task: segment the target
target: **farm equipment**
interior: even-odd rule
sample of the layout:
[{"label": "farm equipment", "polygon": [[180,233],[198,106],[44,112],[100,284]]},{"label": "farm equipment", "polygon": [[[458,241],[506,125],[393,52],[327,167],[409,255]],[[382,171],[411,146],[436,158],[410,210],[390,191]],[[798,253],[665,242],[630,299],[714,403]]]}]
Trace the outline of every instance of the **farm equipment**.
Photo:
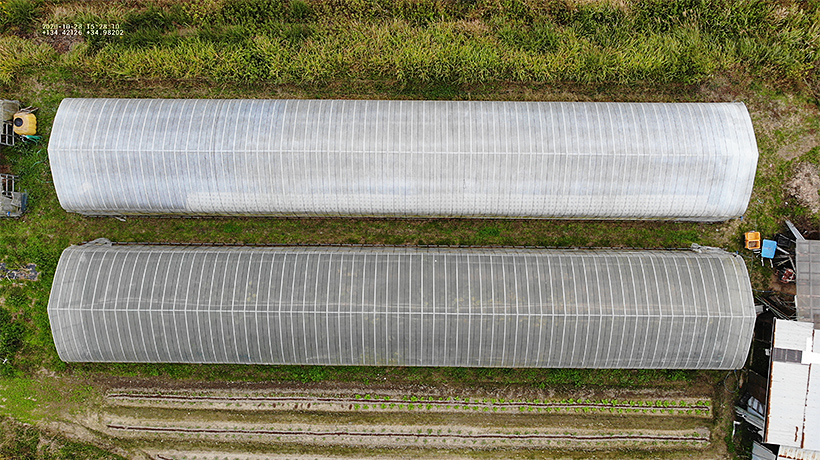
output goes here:
[{"label": "farm equipment", "polygon": [[750,231],[745,233],[745,247],[761,258],[761,264],[768,260],[771,267],[775,269],[779,280],[785,284],[794,283],[796,278],[794,257],[795,253],[795,240],[804,239],[793,223],[787,220],[785,224],[788,230],[787,232],[775,234],[774,239],[762,239],[760,233],[755,231]]},{"label": "farm equipment", "polygon": [[757,291],[754,295],[757,312],[770,311],[775,317],[783,319],[796,319],[796,313],[794,297],[798,288],[797,278],[801,276],[805,278],[809,274],[798,272],[797,259],[797,240],[805,239],[791,222],[785,221],[785,231],[777,233],[770,239],[763,239],[758,232],[746,232],[746,247],[749,248],[750,233],[757,234],[750,239],[759,241],[755,246],[760,248],[752,251],[753,255],[752,260],[757,261],[759,257],[761,265],[765,266],[767,261],[772,270],[769,274],[769,290],[763,291]]},{"label": "farm equipment", "polygon": [[19,110],[19,101],[0,100],[0,145],[13,146],[15,141],[13,120],[14,116]]},{"label": "farm equipment", "polygon": [[0,210],[2,217],[20,217],[26,210],[28,194],[24,192],[20,192],[16,190],[16,183],[19,177],[9,174],[0,174]]},{"label": "farm equipment", "polygon": [[36,117],[33,112],[37,110],[36,108],[30,107],[23,109],[15,114],[13,119],[14,133],[20,136],[34,136],[36,133]]},{"label": "farm equipment", "polygon": [[36,107],[28,107],[21,109],[18,101],[0,100],[0,122],[2,125],[0,128],[0,145],[7,146],[13,146],[17,140],[28,142],[36,142],[40,140],[40,137],[36,135],[37,129],[37,121],[34,113],[38,110]]},{"label": "farm equipment", "polygon": [[[38,142],[41,138],[36,135],[36,118],[34,114],[38,109],[31,107],[21,109],[18,101],[6,100],[0,100],[0,149],[4,146],[14,146],[17,141],[30,142]],[[27,207],[28,193],[17,190],[18,176],[10,174],[10,167],[5,161],[2,152],[0,152],[0,217],[9,217],[14,218],[22,216]]]}]

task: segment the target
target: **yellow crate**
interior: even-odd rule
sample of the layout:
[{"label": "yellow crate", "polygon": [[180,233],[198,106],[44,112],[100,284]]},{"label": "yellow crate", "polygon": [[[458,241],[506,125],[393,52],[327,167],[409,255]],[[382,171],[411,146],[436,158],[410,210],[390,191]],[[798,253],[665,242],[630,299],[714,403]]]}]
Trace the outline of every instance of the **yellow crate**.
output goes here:
[{"label": "yellow crate", "polygon": [[753,250],[757,250],[761,249],[761,237],[759,232],[754,231],[750,231],[745,233],[745,245],[746,249]]}]

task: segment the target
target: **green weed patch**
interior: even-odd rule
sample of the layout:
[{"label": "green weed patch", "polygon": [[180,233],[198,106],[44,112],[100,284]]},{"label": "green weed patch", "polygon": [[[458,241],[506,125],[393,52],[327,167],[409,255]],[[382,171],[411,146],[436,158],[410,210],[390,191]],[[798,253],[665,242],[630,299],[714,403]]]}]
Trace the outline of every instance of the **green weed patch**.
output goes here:
[{"label": "green weed patch", "polygon": [[47,36],[26,37],[27,45],[7,43],[12,61],[0,67],[0,84],[13,85],[12,79],[40,73],[32,63],[46,63],[94,82],[176,80],[216,83],[303,85],[327,84],[340,79],[387,81],[403,86],[426,84],[474,85],[501,82],[541,83],[702,84],[720,73],[740,73],[784,85],[817,85],[816,63],[820,57],[820,11],[816,3],[783,5],[767,0],[691,0],[627,2],[623,3],[510,0],[481,0],[474,2],[431,0],[293,0],[289,1],[245,0],[227,2],[191,0],[177,4],[141,2],[129,10],[103,3],[83,7],[82,3],[55,4],[25,0],[8,0],[2,18],[11,31],[38,30],[45,24],[98,23],[119,25],[123,35],[87,34],[69,51],[58,54],[39,47]]}]

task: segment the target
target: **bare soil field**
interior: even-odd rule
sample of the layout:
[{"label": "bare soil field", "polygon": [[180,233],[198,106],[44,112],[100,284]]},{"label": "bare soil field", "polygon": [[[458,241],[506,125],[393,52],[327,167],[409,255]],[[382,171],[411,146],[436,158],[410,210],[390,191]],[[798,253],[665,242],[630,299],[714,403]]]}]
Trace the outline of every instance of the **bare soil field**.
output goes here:
[{"label": "bare soil field", "polygon": [[296,385],[274,385],[270,388],[194,384],[186,387],[177,382],[165,386],[160,379],[125,384],[96,386],[102,394],[87,409],[69,416],[83,439],[99,444],[103,441],[125,447],[128,457],[162,459],[352,458],[492,458],[498,456],[528,458],[686,458],[685,453],[701,452],[703,458],[725,458],[714,452],[714,412],[711,394],[692,389],[674,396],[654,397],[653,392],[611,389],[593,396],[572,398],[505,389],[469,391],[431,387],[366,387],[336,383],[330,388],[312,388]]}]

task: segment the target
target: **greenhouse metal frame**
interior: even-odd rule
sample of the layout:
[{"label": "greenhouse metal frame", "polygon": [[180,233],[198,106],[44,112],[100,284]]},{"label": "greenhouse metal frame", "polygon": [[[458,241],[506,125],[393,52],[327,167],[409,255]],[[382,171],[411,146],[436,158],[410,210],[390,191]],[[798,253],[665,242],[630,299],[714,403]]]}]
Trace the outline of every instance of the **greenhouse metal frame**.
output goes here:
[{"label": "greenhouse metal frame", "polygon": [[49,144],[49,157],[59,202],[66,210],[87,215],[203,215],[469,217],[725,220],[745,213],[755,176],[758,153],[750,116],[743,103],[624,103],[320,100],[215,100],[73,99],[63,99],[55,118]]},{"label": "greenhouse metal frame", "polygon": [[755,313],[749,279],[742,258],[719,250],[689,251],[580,250],[374,247],[219,247],[115,245],[108,243],[68,247],[60,259],[47,309],[57,350],[63,361],[228,363],[267,364],[613,368],[737,369],[743,366],[750,346]]}]

